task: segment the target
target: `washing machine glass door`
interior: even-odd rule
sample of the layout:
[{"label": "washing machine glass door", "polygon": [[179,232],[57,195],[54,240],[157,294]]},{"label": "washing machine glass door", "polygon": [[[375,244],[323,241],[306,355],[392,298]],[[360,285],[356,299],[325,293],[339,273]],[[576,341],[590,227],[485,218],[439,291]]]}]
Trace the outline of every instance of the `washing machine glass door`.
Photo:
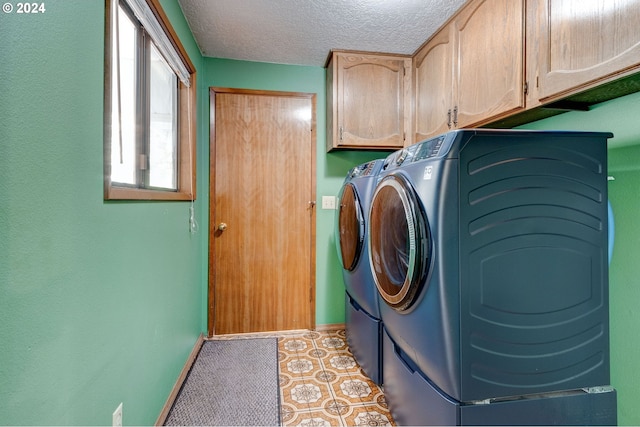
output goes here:
[{"label": "washing machine glass door", "polygon": [[362,250],[365,232],[365,226],[364,217],[361,204],[356,190],[354,184],[348,183],[344,185],[340,199],[338,218],[339,242],[339,254],[344,269],[351,271],[356,267]]},{"label": "washing machine glass door", "polygon": [[387,304],[399,311],[407,310],[414,302],[425,283],[431,262],[431,244],[427,219],[412,187],[405,177],[401,175],[391,174],[382,179],[375,190],[371,205],[369,224],[369,240],[371,264],[376,285],[381,296]]}]

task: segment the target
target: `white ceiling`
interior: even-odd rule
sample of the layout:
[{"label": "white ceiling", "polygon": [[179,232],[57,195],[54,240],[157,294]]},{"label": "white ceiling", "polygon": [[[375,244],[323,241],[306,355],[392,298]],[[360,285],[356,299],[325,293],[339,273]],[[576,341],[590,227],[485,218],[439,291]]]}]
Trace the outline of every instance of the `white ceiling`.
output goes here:
[{"label": "white ceiling", "polygon": [[317,66],[324,67],[331,49],[342,49],[405,54],[412,54],[451,16],[461,7],[465,0],[178,0],[202,54],[211,57],[286,64]]}]

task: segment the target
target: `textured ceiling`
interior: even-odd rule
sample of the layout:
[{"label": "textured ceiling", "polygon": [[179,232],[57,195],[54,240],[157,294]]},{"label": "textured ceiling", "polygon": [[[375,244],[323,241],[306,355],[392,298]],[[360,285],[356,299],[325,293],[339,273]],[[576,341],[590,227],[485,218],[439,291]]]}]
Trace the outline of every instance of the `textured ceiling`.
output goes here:
[{"label": "textured ceiling", "polygon": [[456,11],[461,7],[465,0],[178,0],[203,56],[275,63],[316,66],[324,66],[331,49],[342,49],[405,54],[412,54]]}]

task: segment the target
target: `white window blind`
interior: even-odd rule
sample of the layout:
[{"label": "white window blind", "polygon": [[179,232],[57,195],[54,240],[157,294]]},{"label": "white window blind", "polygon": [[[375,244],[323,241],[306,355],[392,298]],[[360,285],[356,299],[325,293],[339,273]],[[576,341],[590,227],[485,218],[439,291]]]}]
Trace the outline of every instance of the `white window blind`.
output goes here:
[{"label": "white window blind", "polygon": [[128,4],[135,15],[152,38],[154,42],[170,66],[185,86],[190,87],[190,74],[188,70],[174,46],[171,42],[148,4],[146,0],[121,0]]}]

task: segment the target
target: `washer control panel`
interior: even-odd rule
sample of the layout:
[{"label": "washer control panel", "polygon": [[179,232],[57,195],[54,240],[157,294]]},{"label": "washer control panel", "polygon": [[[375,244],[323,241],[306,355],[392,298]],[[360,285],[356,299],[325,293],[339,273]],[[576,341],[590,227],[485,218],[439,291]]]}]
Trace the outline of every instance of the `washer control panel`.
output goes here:
[{"label": "washer control panel", "polygon": [[369,176],[378,173],[380,167],[378,166],[382,163],[382,159],[376,159],[378,160],[373,160],[354,167],[350,170],[348,174],[348,178],[363,177]]}]

